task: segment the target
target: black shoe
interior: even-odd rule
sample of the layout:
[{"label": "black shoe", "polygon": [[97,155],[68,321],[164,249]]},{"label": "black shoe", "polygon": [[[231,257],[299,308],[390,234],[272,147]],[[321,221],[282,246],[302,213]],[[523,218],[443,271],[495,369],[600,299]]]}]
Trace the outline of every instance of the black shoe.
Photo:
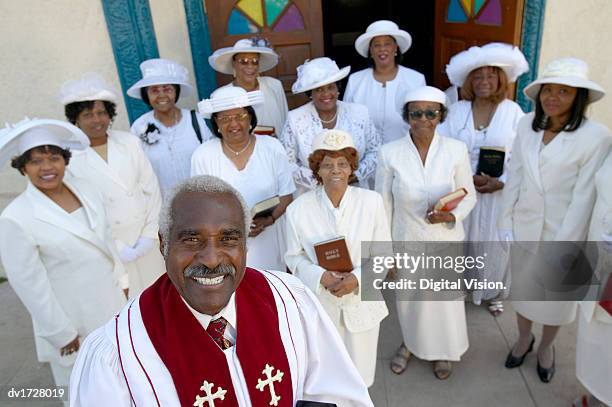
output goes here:
[{"label": "black shoe", "polygon": [[518,367],[522,365],[527,354],[531,352],[533,350],[533,346],[535,341],[535,336],[534,338],[533,336],[528,349],[522,356],[514,356],[513,353],[512,348],[508,355],[505,362],[505,367],[508,368],[514,368]]},{"label": "black shoe", "polygon": [[555,350],[553,346],[553,362],[551,367],[549,368],[542,368],[539,362],[539,358],[538,357],[537,368],[537,372],[540,379],[543,383],[549,383],[552,379],[555,373]]}]

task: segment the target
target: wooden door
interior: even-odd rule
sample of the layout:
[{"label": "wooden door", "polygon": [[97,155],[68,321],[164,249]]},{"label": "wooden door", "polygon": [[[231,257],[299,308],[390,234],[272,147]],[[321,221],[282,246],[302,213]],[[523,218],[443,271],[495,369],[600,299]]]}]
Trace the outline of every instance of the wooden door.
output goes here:
[{"label": "wooden door", "polygon": [[[296,78],[296,68],[306,60],[324,55],[321,0],[206,0],[206,5],[212,49],[214,50],[224,47],[232,46],[238,39],[258,36],[266,38],[280,56],[278,65],[264,75],[276,77],[282,81],[290,109],[297,107],[306,102],[306,98],[303,94],[294,96],[291,92],[291,86]],[[229,75],[217,74],[219,85],[227,83],[232,79]]]},{"label": "wooden door", "polygon": [[504,42],[520,46],[524,0],[436,0],[435,33],[434,42],[435,46],[434,65],[434,85],[445,90],[450,84],[445,72],[446,65],[452,56],[474,45],[481,45],[491,42]]}]

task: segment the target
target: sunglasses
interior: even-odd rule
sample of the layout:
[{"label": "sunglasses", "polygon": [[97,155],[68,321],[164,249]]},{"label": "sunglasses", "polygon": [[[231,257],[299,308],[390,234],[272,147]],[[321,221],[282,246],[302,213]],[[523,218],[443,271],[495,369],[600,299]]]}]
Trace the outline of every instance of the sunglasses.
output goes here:
[{"label": "sunglasses", "polygon": [[410,118],[416,120],[416,119],[420,119],[424,115],[428,120],[432,120],[436,118],[440,115],[441,111],[442,110],[431,110],[427,109],[429,110],[421,110],[409,111],[408,114]]},{"label": "sunglasses", "polygon": [[247,120],[245,119],[249,118],[249,114],[250,113],[246,112],[245,113],[235,114],[236,115],[217,116],[215,117],[216,121],[223,124],[227,124],[232,122],[233,120],[240,121]]},{"label": "sunglasses", "polygon": [[240,58],[236,60],[239,64],[245,66],[250,64],[254,66],[258,66],[259,64],[259,59],[257,58]]}]

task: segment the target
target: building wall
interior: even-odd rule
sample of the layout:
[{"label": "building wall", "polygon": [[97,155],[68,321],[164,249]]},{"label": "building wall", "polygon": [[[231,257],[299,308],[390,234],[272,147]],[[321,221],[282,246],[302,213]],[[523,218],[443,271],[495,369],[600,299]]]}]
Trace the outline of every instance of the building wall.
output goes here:
[{"label": "building wall", "polygon": [[589,64],[590,72],[590,79],[602,86],[608,93],[607,97],[592,105],[588,116],[603,123],[612,129],[612,110],[610,106],[612,102],[612,65],[609,61],[612,55],[612,28],[609,23],[609,19],[612,14],[612,0],[587,0],[583,1],[563,0],[548,0],[546,5],[539,69],[543,68],[547,62],[560,57],[576,57],[584,60]]}]

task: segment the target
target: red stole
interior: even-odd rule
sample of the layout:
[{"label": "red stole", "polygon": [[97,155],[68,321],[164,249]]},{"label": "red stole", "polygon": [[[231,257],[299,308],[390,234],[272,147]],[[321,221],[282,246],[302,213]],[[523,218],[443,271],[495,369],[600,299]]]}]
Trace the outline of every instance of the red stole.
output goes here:
[{"label": "red stole", "polygon": [[[214,384],[210,393],[215,394],[220,386],[226,392],[223,399],[214,399],[215,406],[238,406],[225,354],[202,327],[186,306],[169,278],[164,274],[150,287],[142,293],[139,304],[143,321],[152,344],[171,375],[182,406],[193,406],[197,396],[204,397],[206,392],[200,389],[205,381]],[[260,272],[246,267],[244,276],[236,292],[236,351],[247,386],[252,406],[268,406],[272,400],[271,387],[267,385],[260,390],[255,387],[268,378],[263,372],[268,365],[273,367],[271,377],[282,371],[282,380],[273,382],[275,395],[280,397],[277,406],[293,406],[292,380],[288,361],[280,334],[276,303],[268,282]]]},{"label": "red stole", "polygon": [[607,282],[602,293],[601,299],[598,304],[612,317],[612,273],[608,278]]}]

